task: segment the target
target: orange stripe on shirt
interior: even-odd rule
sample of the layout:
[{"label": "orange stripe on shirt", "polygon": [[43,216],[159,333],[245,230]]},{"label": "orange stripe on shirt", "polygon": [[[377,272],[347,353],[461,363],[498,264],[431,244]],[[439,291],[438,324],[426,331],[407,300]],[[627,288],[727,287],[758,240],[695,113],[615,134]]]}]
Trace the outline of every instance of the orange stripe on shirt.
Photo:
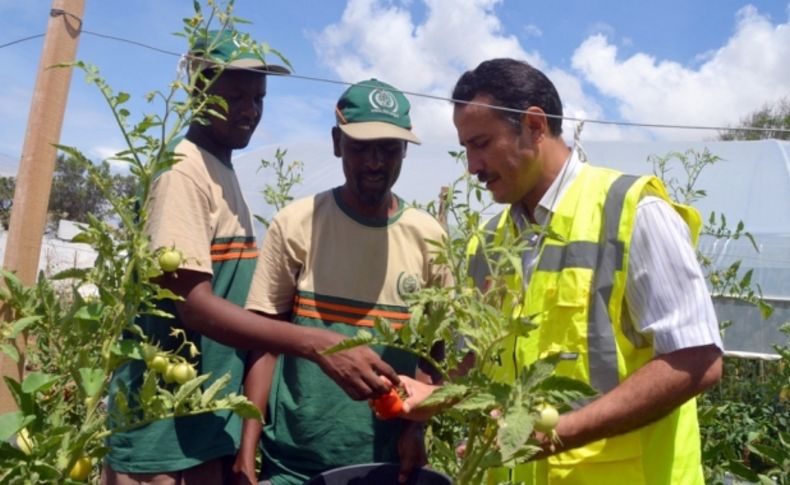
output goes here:
[{"label": "orange stripe on shirt", "polygon": [[318,308],[322,308],[356,314],[378,316],[386,318],[405,320],[409,319],[411,315],[406,312],[400,312],[384,310],[368,309],[339,304],[324,302],[320,302],[316,300],[299,297],[297,300],[297,305],[302,304]]},{"label": "orange stripe on shirt", "polygon": [[256,241],[251,241],[249,242],[238,242],[222,243],[212,244],[210,248],[212,252],[213,251],[218,251],[230,249],[256,248]]},{"label": "orange stripe on shirt", "polygon": [[211,258],[212,261],[223,261],[237,259],[248,259],[257,258],[258,254],[256,250],[255,252],[237,252],[218,254],[212,255]]},{"label": "orange stripe on shirt", "polygon": [[[358,319],[341,315],[334,314],[326,312],[321,312],[303,309],[304,308],[297,308],[296,313],[299,316],[319,319],[326,321],[333,321],[350,324],[355,326],[370,327],[374,327],[374,320],[364,319]],[[401,323],[391,323],[392,328],[399,329],[404,325]]]}]

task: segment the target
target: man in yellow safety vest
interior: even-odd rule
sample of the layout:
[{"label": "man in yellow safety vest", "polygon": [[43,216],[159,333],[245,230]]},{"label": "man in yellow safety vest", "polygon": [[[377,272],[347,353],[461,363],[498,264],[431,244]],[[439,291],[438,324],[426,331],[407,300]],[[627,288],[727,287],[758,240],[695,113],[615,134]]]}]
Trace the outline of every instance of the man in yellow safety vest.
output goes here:
[{"label": "man in yellow safety vest", "polygon": [[[722,344],[710,295],[693,249],[701,224],[697,211],[671,202],[662,183],[653,176],[636,177],[585,164],[581,152],[568,147],[562,138],[562,104],[554,85],[543,73],[526,63],[511,59],[492,59],[463,74],[454,88],[454,123],[468,159],[468,171],[484,183],[495,201],[510,205],[487,226],[496,235],[508,230],[536,241],[522,256],[525,291],[519,312],[533,316],[538,328],[506,349],[513,356],[492,372],[495,378],[512,380],[524,366],[546,355],[560,353],[557,374],[583,380],[601,393],[599,397],[559,417],[556,445],[542,435],[544,453],[528,465],[491,474],[490,480],[542,484],[703,484],[695,396],[721,379]],[[473,278],[482,286],[487,275],[487,263],[474,255],[470,265]],[[418,385],[407,405],[418,403],[431,388]],[[532,223],[543,227],[545,231],[531,232]]]}]

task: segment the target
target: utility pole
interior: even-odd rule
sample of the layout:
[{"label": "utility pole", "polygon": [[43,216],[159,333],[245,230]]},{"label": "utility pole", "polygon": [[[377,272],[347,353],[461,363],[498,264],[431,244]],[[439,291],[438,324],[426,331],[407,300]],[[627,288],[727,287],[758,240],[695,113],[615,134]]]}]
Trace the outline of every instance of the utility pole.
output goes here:
[{"label": "utility pole", "polygon": [[[84,0],[53,0],[32,100],[15,189],[3,266],[6,270],[15,272],[25,286],[35,284],[56,158],[56,148],[52,145],[59,142],[72,72],[71,68],[52,68],[55,64],[74,62],[84,13]],[[24,349],[26,342],[20,336],[17,340],[21,360],[15,362],[0,352],[0,369],[3,376],[10,376],[21,382],[24,366]],[[0,387],[0,413],[15,410],[16,405],[3,383]],[[10,316],[7,308],[3,309],[0,320],[5,320]]]}]

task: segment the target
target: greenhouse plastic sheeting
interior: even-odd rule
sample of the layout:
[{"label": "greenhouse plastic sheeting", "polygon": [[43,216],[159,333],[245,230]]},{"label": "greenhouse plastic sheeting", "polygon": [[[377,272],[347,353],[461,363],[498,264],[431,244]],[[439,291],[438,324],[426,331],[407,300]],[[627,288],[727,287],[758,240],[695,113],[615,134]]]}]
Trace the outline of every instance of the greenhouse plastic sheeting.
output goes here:
[{"label": "greenhouse plastic sheeting", "polygon": [[[711,213],[715,211],[717,220],[723,213],[730,228],[735,229],[739,221],[744,222],[744,229],[753,235],[756,249],[747,238],[727,239],[701,238],[699,250],[714,262],[715,267],[722,269],[737,261],[741,261],[741,274],[753,269],[752,283],[761,290],[764,297],[774,308],[773,316],[764,320],[756,306],[722,296],[716,296],[714,300],[718,317],[723,322],[731,322],[724,332],[725,347],[727,351],[774,354],[774,346],[786,344],[789,338],[779,330],[780,326],[790,321],[790,142],[773,140],[756,141],[720,142],[692,142],[586,143],[585,148],[590,164],[610,167],[634,174],[650,173],[654,170],[648,156],[664,156],[671,152],[685,153],[689,148],[699,153],[706,149],[721,160],[702,171],[694,187],[706,191],[706,196],[693,204],[707,221]],[[676,159],[670,162],[669,176],[684,182],[688,179],[680,163]]]}]

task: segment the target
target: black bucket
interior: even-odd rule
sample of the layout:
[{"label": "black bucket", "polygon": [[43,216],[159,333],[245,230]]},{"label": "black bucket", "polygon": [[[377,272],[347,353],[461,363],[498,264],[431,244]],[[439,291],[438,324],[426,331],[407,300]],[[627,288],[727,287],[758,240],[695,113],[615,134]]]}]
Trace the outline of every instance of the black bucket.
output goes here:
[{"label": "black bucket", "polygon": [[[311,478],[303,485],[398,485],[399,465],[390,463],[371,463],[354,465],[333,469]],[[425,468],[421,468],[413,471],[406,483],[408,485],[452,485],[452,480],[444,474]]]}]

